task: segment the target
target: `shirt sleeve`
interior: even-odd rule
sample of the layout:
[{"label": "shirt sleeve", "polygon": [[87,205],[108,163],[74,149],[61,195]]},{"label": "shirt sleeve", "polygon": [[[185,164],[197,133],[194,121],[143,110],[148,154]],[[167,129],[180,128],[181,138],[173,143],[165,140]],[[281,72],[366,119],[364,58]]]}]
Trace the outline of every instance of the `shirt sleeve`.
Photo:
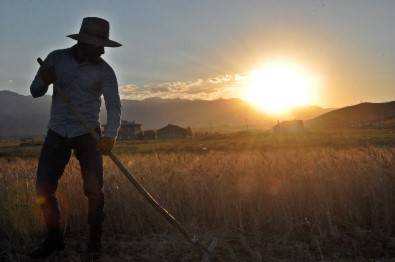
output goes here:
[{"label": "shirt sleeve", "polygon": [[[41,70],[39,69],[36,74],[34,79],[30,87],[30,91],[31,95],[35,98],[45,95],[48,90],[48,86],[43,81],[39,71]],[[53,67],[54,65],[54,57],[55,55],[53,51],[52,53],[50,53],[44,61],[44,63],[48,66]]]},{"label": "shirt sleeve", "polygon": [[107,112],[107,124],[105,129],[103,133],[104,136],[110,137],[115,140],[117,136],[118,131],[120,127],[121,117],[121,105],[118,87],[116,76],[112,68],[108,66],[106,71],[104,74],[102,84],[103,95]]}]

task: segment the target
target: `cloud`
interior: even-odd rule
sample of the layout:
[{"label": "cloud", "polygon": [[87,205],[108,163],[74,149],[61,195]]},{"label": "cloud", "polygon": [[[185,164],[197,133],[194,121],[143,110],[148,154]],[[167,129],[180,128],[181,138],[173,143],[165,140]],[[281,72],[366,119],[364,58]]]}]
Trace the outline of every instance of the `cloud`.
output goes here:
[{"label": "cloud", "polygon": [[211,100],[226,97],[231,93],[237,92],[240,87],[240,81],[244,76],[241,74],[230,75],[232,74],[228,74],[204,79],[199,79],[187,81],[178,81],[161,83],[156,85],[146,85],[128,84],[120,87],[120,94],[122,99],[141,100],[151,97],[160,97],[166,99],[178,98],[196,100],[196,99]]},{"label": "cloud", "polygon": [[218,76],[216,77],[208,78],[207,81],[208,83],[213,84],[219,84],[228,82],[233,80],[234,79],[233,75],[227,74],[225,75]]}]

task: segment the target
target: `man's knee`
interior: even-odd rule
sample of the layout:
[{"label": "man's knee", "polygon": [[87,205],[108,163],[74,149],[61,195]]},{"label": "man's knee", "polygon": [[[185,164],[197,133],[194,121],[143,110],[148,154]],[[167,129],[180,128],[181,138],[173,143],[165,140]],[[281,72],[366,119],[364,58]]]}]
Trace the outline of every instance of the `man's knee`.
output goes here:
[{"label": "man's knee", "polygon": [[53,183],[41,181],[37,181],[36,186],[36,190],[37,202],[42,205],[43,204],[49,200],[50,198],[54,197],[57,189],[57,183]]},{"label": "man's knee", "polygon": [[83,170],[84,191],[85,195],[89,198],[90,197],[98,197],[101,193],[102,195],[103,185],[103,173],[101,170],[93,171]]}]

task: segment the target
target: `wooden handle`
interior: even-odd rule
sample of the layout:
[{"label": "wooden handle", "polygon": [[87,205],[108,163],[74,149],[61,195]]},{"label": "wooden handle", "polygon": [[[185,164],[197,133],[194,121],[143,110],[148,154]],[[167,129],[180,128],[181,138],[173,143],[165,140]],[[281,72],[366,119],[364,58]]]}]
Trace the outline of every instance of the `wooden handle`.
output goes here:
[{"label": "wooden handle", "polygon": [[41,65],[39,66],[46,66],[44,62],[41,58],[37,58],[37,62]]}]

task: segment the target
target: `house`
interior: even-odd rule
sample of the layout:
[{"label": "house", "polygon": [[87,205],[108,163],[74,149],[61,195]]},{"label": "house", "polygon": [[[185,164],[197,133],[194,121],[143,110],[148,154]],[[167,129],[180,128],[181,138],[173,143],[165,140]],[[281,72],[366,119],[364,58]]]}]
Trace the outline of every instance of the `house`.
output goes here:
[{"label": "house", "polygon": [[180,138],[184,138],[188,137],[191,132],[191,130],[188,126],[188,128],[184,128],[174,125],[169,124],[167,126],[157,130],[157,138],[160,139],[165,139]]},{"label": "house", "polygon": [[273,126],[273,132],[276,134],[288,134],[303,133],[304,131],[304,129],[303,120],[294,120],[290,121],[284,121],[280,123],[280,121],[278,121],[277,125]]},{"label": "house", "polygon": [[[130,122],[125,120],[121,120],[121,125],[119,130],[117,139],[120,140],[135,140],[142,139],[142,137],[141,124],[135,123],[134,121]],[[103,125],[103,126],[105,129],[107,125]]]},{"label": "house", "polygon": [[157,135],[155,131],[153,130],[145,130],[144,133],[144,140],[153,140],[157,139]]}]

